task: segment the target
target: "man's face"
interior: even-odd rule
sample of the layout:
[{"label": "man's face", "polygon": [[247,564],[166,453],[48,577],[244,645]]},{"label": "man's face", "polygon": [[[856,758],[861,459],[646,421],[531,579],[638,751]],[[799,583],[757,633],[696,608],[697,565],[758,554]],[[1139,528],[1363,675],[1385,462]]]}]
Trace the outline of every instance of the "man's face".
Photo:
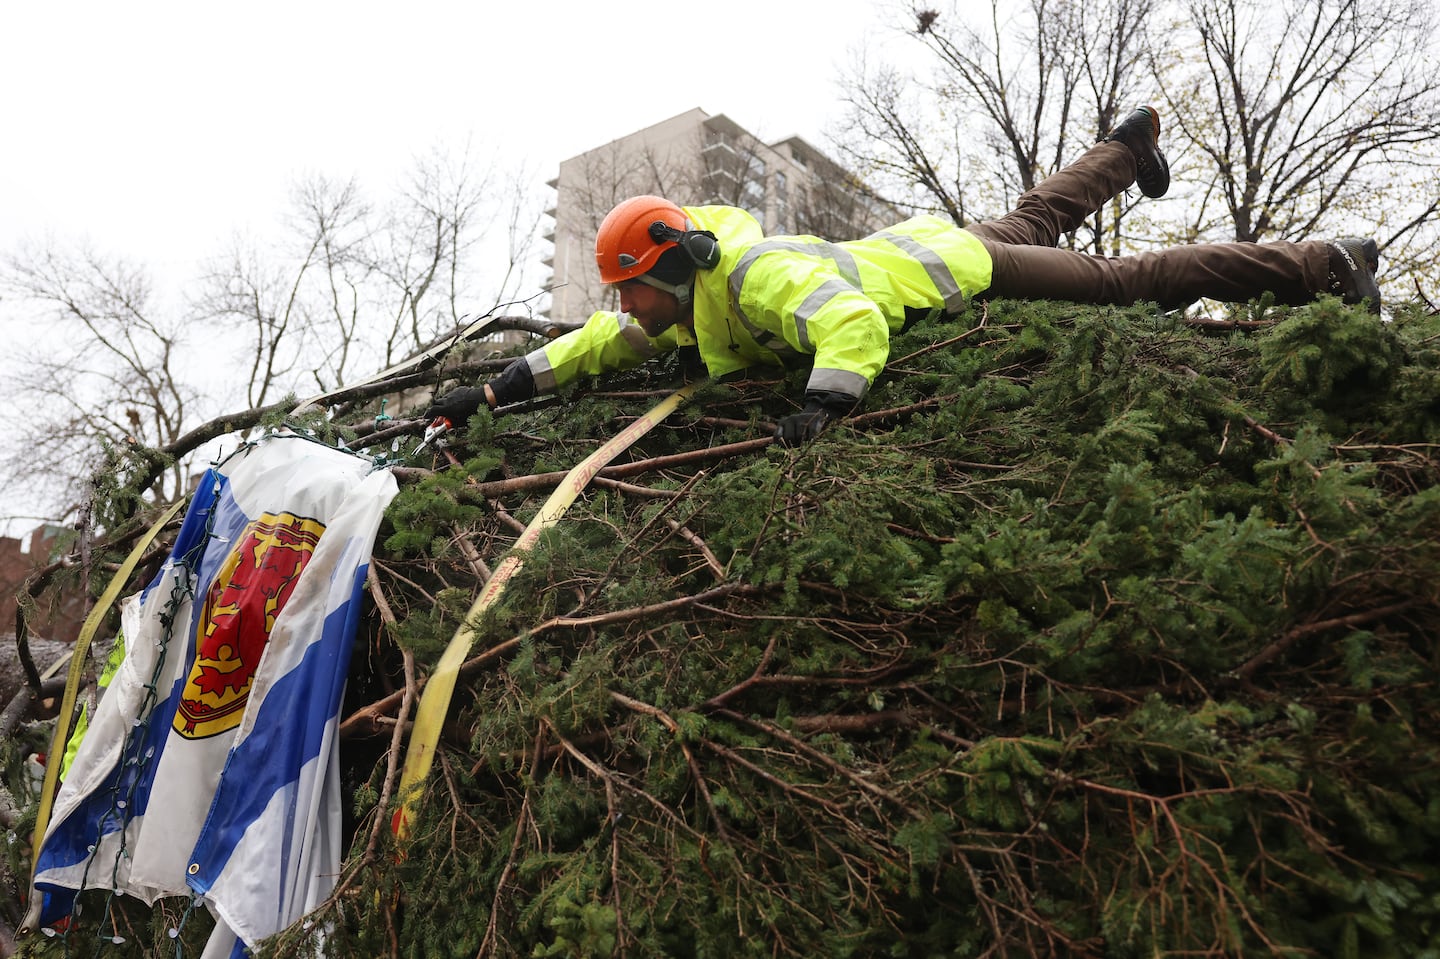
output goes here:
[{"label": "man's face", "polygon": [[620,309],[631,316],[649,337],[656,337],[679,322],[686,322],[689,318],[689,310],[682,310],[676,296],[648,285],[638,280],[628,280],[615,285],[620,298]]}]

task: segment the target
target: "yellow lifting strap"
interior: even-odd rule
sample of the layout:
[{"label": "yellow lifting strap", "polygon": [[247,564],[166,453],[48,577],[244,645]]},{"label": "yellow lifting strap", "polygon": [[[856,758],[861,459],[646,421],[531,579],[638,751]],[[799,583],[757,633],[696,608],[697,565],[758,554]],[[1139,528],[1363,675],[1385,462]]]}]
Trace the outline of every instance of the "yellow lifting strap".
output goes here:
[{"label": "yellow lifting strap", "polygon": [[182,497],[165,511],[136,543],[90,611],[72,647],[66,683],[46,764],[32,844],[32,878],[53,807],[63,756],[69,739],[71,723],[80,683],[85,671],[88,648],[95,634],[147,549],[162,529],[188,501],[188,497]]},{"label": "yellow lifting strap", "polygon": [[501,597],[511,576],[523,565],[524,559],[541,534],[556,523],[591,480],[605,466],[688,400],[700,384],[694,383],[675,391],[573,468],[532,519],[490,577],[428,679],[418,705],[400,781],[400,804],[392,818],[392,831],[401,842],[409,838],[414,813],[433,762],[440,732],[452,697],[459,669],[468,655],[476,636],[472,624]]}]

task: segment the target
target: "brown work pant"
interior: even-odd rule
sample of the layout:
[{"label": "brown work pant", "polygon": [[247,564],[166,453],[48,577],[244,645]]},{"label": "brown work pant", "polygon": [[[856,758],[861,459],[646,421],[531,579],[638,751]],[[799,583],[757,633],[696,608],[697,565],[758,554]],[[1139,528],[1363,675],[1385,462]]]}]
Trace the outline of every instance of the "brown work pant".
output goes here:
[{"label": "brown work pant", "polygon": [[1114,258],[1055,248],[1060,236],[1078,228],[1091,214],[1135,181],[1135,158],[1121,142],[1103,142],[1092,147],[1079,160],[1051,176],[1021,196],[1014,211],[998,219],[974,224],[965,229],[980,238],[993,260],[992,285],[980,297],[1065,300],[1084,303],[1125,305],[1150,300],[1168,309],[1186,306],[1201,297],[1241,303],[1271,291],[1279,304],[1307,303],[1328,286],[1328,251],[1324,242],[1220,243],[1193,244]]}]

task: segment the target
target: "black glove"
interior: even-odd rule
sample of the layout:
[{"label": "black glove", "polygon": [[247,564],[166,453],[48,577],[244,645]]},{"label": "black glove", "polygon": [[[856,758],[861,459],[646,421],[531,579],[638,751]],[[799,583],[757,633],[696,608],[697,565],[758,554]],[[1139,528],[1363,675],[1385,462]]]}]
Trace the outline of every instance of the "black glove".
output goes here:
[{"label": "black glove", "polygon": [[818,437],[832,419],[844,414],[816,400],[809,400],[802,412],[785,416],[780,419],[774,434],[775,440],[784,446],[793,447],[806,443]]},{"label": "black glove", "polygon": [[854,396],[838,392],[821,390],[807,390],[805,397],[806,403],[802,412],[785,416],[779,420],[774,436],[776,441],[787,447],[799,446],[818,437],[832,420],[843,417],[855,407],[858,401]]},{"label": "black glove", "polygon": [[427,420],[432,420],[438,417],[444,417],[457,426],[462,425],[482,406],[487,405],[483,387],[466,387],[451,391],[433,402],[424,415]]}]

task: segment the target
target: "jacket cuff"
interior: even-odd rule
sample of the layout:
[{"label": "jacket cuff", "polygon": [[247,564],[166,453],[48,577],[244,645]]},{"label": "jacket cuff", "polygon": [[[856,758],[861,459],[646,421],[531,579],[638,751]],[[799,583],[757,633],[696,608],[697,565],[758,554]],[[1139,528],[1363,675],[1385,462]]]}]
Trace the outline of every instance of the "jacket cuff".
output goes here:
[{"label": "jacket cuff", "polygon": [[806,390],[807,396],[814,394],[832,394],[836,396],[848,397],[851,405],[860,401],[868,391],[869,383],[865,377],[857,373],[844,370],[814,368],[808,380]]},{"label": "jacket cuff", "polygon": [[508,365],[502,372],[487,383],[495,397],[497,408],[534,397],[536,391],[534,380],[528,364],[522,357]]},{"label": "jacket cuff", "polygon": [[856,397],[843,393],[811,389],[807,389],[805,396],[807,406],[812,404],[817,405],[838,416],[843,416],[849,413],[856,405],[858,401]]}]

